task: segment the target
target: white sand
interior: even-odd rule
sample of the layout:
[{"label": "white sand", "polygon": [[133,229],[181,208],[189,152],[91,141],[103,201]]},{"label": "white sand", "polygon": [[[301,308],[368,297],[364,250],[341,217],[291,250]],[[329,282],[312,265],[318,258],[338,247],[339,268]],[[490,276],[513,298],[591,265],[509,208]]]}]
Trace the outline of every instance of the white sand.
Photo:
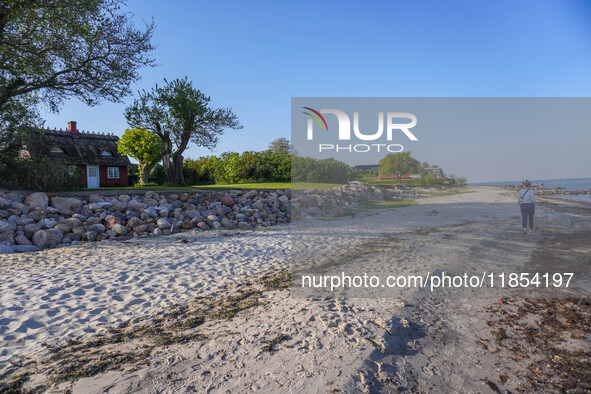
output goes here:
[{"label": "white sand", "polygon": [[[121,325],[183,301],[218,290],[224,286],[240,281],[252,274],[288,266],[289,245],[286,226],[279,226],[272,230],[237,236],[219,236],[214,233],[184,233],[177,236],[156,239],[83,245],[25,254],[3,255],[0,265],[0,376],[2,364],[15,355],[38,350],[42,342],[52,344],[67,338],[77,339],[87,334],[99,332],[105,327]],[[187,239],[189,243],[182,243],[180,239]]]},{"label": "white sand", "polygon": [[[106,392],[243,392],[247,391],[280,392],[386,391],[404,389],[414,391],[488,391],[482,380],[505,371],[517,372],[519,366],[482,350],[474,341],[492,339],[481,312],[489,301],[484,298],[457,298],[443,292],[438,299],[423,299],[417,292],[407,295],[407,302],[392,298],[304,299],[291,296],[289,291],[265,292],[260,305],[242,312],[230,320],[208,321],[198,329],[208,339],[154,349],[148,358],[149,364],[141,363],[58,386],[55,390],[70,389],[77,393]],[[0,375],[9,358],[19,354],[36,355],[42,342],[56,343],[67,337],[79,338],[188,300],[217,290],[226,284],[239,283],[254,274],[286,267],[291,252],[287,227],[280,227],[267,232],[221,238],[211,233],[163,238],[158,244],[151,240],[127,244],[115,243],[45,251],[35,254],[6,256],[0,264],[1,317],[0,324]],[[404,244],[376,252],[375,261],[388,262],[409,272],[422,272],[476,260],[492,269],[519,270],[525,267],[540,235],[521,237],[519,211],[513,194],[496,188],[477,187],[470,193],[421,200],[421,205],[386,212],[354,222],[338,220],[326,223],[326,232],[350,231],[352,226],[368,224],[367,239],[388,232],[402,239]],[[554,211],[539,206],[537,214],[547,233],[590,227],[589,219],[569,215],[570,224],[550,219]],[[271,353],[262,351],[265,342],[279,335],[288,335]],[[413,236],[412,230],[444,226],[442,231]],[[515,388],[517,377],[507,381],[507,388]],[[186,237],[192,240],[184,245],[177,239]],[[335,241],[334,248],[343,246]]]}]

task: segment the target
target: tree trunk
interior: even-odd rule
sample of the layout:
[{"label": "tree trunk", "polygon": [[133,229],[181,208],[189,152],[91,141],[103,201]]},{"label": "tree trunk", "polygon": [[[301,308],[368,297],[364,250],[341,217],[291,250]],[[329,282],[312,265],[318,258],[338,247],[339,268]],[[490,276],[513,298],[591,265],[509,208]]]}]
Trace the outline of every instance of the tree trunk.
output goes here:
[{"label": "tree trunk", "polygon": [[175,176],[174,170],[171,165],[171,161],[170,158],[172,150],[172,142],[168,133],[164,134],[159,134],[163,142],[165,147],[161,154],[162,158],[162,163],[164,170],[166,176],[171,186],[179,186],[179,185]]},{"label": "tree trunk", "polygon": [[181,137],[181,140],[177,148],[172,157],[172,170],[174,178],[176,183],[175,186],[179,186],[184,184],[183,164],[184,158],[182,154],[187,147],[190,139],[190,132],[184,132]]},{"label": "tree trunk", "polygon": [[145,184],[149,183],[149,177],[151,172],[157,164],[157,162],[150,164],[140,164],[140,182],[141,184]]}]

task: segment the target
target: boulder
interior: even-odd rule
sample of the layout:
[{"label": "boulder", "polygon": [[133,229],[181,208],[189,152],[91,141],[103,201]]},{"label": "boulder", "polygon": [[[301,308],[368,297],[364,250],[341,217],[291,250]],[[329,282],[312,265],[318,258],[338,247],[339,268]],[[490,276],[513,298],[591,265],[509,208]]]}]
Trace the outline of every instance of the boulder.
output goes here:
[{"label": "boulder", "polygon": [[98,223],[90,226],[87,226],[88,231],[94,231],[98,233],[102,233],[102,232],[106,231],[106,227],[102,224]]},{"label": "boulder", "polygon": [[237,223],[237,227],[240,229],[249,229],[251,228],[250,224],[247,223],[242,221],[240,221]]},{"label": "boulder", "polygon": [[235,205],[235,201],[231,196],[225,195],[226,196],[222,196],[220,201],[221,201],[222,204],[231,208]]},{"label": "boulder", "polygon": [[18,253],[33,252],[39,251],[40,250],[37,246],[31,245],[15,245],[11,247],[13,248],[13,250]]},{"label": "boulder", "polygon": [[186,211],[184,212],[184,216],[190,219],[198,218],[202,216],[198,210],[189,210],[191,211]]},{"label": "boulder", "polygon": [[24,226],[24,233],[27,238],[31,239],[35,233],[42,229],[42,225],[38,223],[32,223]]},{"label": "boulder", "polygon": [[127,228],[121,224],[119,223],[115,223],[111,228],[111,230],[115,232],[118,236],[126,235],[127,233]]},{"label": "boulder", "polygon": [[107,229],[112,229],[112,227],[116,224],[117,224],[121,225],[123,221],[121,218],[112,216],[114,217],[109,217],[107,220]]},{"label": "boulder", "polygon": [[144,211],[148,216],[152,218],[156,218],[158,216],[158,212],[156,210],[153,206],[151,206],[144,210]]},{"label": "boulder", "polygon": [[227,228],[231,228],[231,229],[235,228],[235,226],[234,222],[226,217],[223,217],[221,223],[223,227]]},{"label": "boulder", "polygon": [[75,198],[59,197],[51,197],[51,206],[57,209],[62,210],[68,210],[73,211],[76,207],[80,207],[83,205],[83,201],[79,199]]},{"label": "boulder", "polygon": [[35,209],[45,210],[48,208],[49,200],[48,196],[45,193],[39,192],[29,195],[25,200],[25,205],[34,210]]},{"label": "boulder", "polygon": [[8,230],[10,231],[0,232],[0,243],[4,243],[9,244],[11,245],[15,243],[15,234],[12,230]]},{"label": "boulder", "polygon": [[156,199],[158,198],[158,194],[153,191],[148,191],[143,195],[147,198],[151,198]]},{"label": "boulder", "polygon": [[89,231],[85,233],[84,234],[82,238],[90,242],[94,242],[97,238],[98,234],[96,231]]},{"label": "boulder", "polygon": [[34,234],[32,239],[32,243],[40,249],[47,248],[52,248],[60,244],[63,238],[63,234],[60,229],[52,228],[53,229],[39,230]]},{"label": "boulder", "polygon": [[87,231],[85,227],[83,226],[77,226],[72,228],[72,233],[82,235]]},{"label": "boulder", "polygon": [[117,235],[115,231],[111,230],[107,230],[105,233],[105,235],[109,240],[113,240],[115,239]]},{"label": "boulder", "polygon": [[171,207],[174,209],[181,208],[183,208],[183,202],[179,200],[177,200],[171,203]]},{"label": "boulder", "polygon": [[201,229],[202,230],[208,230],[210,227],[204,222],[202,221],[197,223],[197,228]]},{"label": "boulder", "polygon": [[16,224],[14,223],[3,220],[0,220],[0,233],[5,232],[12,231],[16,230]]},{"label": "boulder", "polygon": [[189,221],[183,221],[181,224],[181,228],[185,230],[191,229],[195,226],[192,225],[194,224]]},{"label": "boulder", "polygon": [[133,217],[129,219],[127,223],[127,227],[130,229],[134,229],[136,227],[144,224],[144,223],[141,219],[134,217]]},{"label": "boulder", "polygon": [[128,202],[127,209],[139,212],[145,211],[143,210],[146,209],[147,205],[136,200],[132,200]]},{"label": "boulder", "polygon": [[87,206],[88,209],[92,211],[103,210],[108,210],[112,208],[113,206],[113,204],[108,202],[98,202],[96,203],[92,203]]},{"label": "boulder", "polygon": [[279,201],[284,204],[288,204],[289,202],[289,200],[287,196],[283,195],[278,198]]},{"label": "boulder", "polygon": [[171,227],[171,225],[169,221],[165,218],[160,218],[159,220],[158,218],[157,224],[158,228],[163,229],[167,229]]},{"label": "boulder", "polygon": [[24,235],[22,234],[15,236],[15,243],[18,245],[32,245],[31,241]]},{"label": "boulder", "polygon": [[51,218],[44,218],[39,221],[39,225],[40,223],[44,228],[48,229],[52,228],[56,226],[57,222],[55,219]]},{"label": "boulder", "polygon": [[9,245],[4,243],[0,243],[0,255],[5,254],[11,254],[15,252],[13,248]]},{"label": "boulder", "polygon": [[134,232],[139,233],[143,233],[149,230],[149,226],[145,224],[141,224],[143,225],[139,225],[133,228]]},{"label": "boulder", "polygon": [[13,202],[9,200],[4,198],[0,197],[0,210],[5,210],[10,208],[12,203]]},{"label": "boulder", "polygon": [[16,191],[14,191],[5,195],[4,197],[9,200],[13,202],[20,202],[22,203],[24,199],[24,194],[20,192]]},{"label": "boulder", "polygon": [[126,203],[130,201],[131,199],[132,198],[128,195],[120,195],[118,198],[119,201],[122,202]]},{"label": "boulder", "polygon": [[105,201],[103,198],[97,195],[90,195],[88,199],[89,203],[101,203]]},{"label": "boulder", "polygon": [[88,217],[86,221],[86,225],[88,226],[96,224],[100,224],[101,222],[101,221],[100,217]]},{"label": "boulder", "polygon": [[35,222],[34,220],[28,217],[26,217],[22,216],[18,218],[15,223],[18,226],[24,226]]}]

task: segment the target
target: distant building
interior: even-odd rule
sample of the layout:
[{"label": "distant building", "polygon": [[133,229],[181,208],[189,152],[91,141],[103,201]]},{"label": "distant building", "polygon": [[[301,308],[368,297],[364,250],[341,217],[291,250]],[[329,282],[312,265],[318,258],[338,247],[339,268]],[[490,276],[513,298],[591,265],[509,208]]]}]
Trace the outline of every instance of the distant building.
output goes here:
[{"label": "distant building", "polygon": [[379,165],[375,164],[377,165],[360,165],[354,166],[354,170],[361,171],[378,171],[379,167]]},{"label": "distant building", "polygon": [[100,134],[88,132],[78,132],[76,121],[69,121],[67,131],[46,129],[36,130],[39,136],[39,143],[35,144],[35,153],[44,155],[65,165],[75,166],[83,170],[79,183],[83,187],[94,188],[109,185],[128,186],[128,168],[131,164],[127,156],[119,154],[117,146],[118,137],[111,134]]},{"label": "distant building", "polygon": [[425,173],[426,171],[427,176],[431,176],[437,178],[444,178],[444,175],[442,169],[437,167],[432,167],[430,168],[425,168]]}]

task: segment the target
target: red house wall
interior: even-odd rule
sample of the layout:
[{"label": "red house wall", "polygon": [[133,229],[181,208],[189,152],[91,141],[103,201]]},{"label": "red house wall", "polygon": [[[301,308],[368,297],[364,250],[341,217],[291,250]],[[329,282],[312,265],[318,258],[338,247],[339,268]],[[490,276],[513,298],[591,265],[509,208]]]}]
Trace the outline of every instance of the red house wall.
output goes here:
[{"label": "red house wall", "polygon": [[99,166],[99,181],[101,186],[106,185],[111,185],[128,186],[128,181],[127,166],[119,166],[119,179],[108,179],[107,174],[107,168],[112,166]]},{"label": "red house wall", "polygon": [[87,179],[86,166],[84,165],[78,165],[78,169],[79,167],[82,171],[81,174],[78,179],[78,185],[81,187],[87,188]]}]

